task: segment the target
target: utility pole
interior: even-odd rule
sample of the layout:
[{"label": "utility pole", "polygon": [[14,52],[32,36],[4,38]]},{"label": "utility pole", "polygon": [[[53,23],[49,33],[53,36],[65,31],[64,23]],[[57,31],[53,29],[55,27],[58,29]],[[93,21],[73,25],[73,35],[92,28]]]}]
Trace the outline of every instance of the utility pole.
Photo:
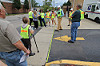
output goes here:
[{"label": "utility pole", "polygon": [[54,9],[55,7],[55,0],[54,1]]},{"label": "utility pole", "polygon": [[31,0],[29,0],[29,9],[33,9],[32,8]]},{"label": "utility pole", "polygon": [[73,0],[73,9],[76,9],[74,8],[75,0]]}]

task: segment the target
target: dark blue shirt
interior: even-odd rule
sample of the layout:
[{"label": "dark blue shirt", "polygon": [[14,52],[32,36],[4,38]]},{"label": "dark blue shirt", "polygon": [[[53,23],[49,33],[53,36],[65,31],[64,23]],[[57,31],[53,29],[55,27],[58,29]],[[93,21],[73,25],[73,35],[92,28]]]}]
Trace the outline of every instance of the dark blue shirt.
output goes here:
[{"label": "dark blue shirt", "polygon": [[80,22],[81,21],[80,17],[81,19],[81,12],[79,10],[75,11],[72,15],[72,22]]}]

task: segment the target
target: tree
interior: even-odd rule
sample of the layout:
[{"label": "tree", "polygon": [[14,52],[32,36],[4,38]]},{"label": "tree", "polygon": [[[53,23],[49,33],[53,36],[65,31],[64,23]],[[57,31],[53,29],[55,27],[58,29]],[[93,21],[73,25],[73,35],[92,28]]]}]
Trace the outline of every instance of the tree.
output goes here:
[{"label": "tree", "polygon": [[69,6],[71,6],[71,2],[68,0],[67,4],[66,2],[68,13],[68,18],[69,16]]},{"label": "tree", "polygon": [[71,2],[68,0],[69,1],[65,4],[68,6],[71,6]]},{"label": "tree", "polygon": [[13,0],[13,7],[19,10],[21,8],[21,4],[20,0]]},{"label": "tree", "polygon": [[35,0],[31,0],[32,6],[32,7],[36,7],[38,4]]},{"label": "tree", "polygon": [[66,2],[64,2],[63,6],[71,6],[71,2],[69,0]]},{"label": "tree", "polygon": [[43,2],[43,7],[42,7],[45,13],[47,10],[47,9],[51,10],[52,8],[53,7],[49,7],[53,5],[51,4],[52,0],[48,0],[50,1],[46,0],[44,1]]},{"label": "tree", "polygon": [[63,6],[67,6],[67,2],[64,2]]},{"label": "tree", "polygon": [[24,8],[28,10],[29,8],[29,4],[28,0],[25,0],[24,3]]},{"label": "tree", "polygon": [[65,6],[67,7],[68,15],[69,17],[69,10],[70,10],[69,6],[71,6],[71,4],[70,0],[67,1],[66,3],[65,1],[62,7]]}]

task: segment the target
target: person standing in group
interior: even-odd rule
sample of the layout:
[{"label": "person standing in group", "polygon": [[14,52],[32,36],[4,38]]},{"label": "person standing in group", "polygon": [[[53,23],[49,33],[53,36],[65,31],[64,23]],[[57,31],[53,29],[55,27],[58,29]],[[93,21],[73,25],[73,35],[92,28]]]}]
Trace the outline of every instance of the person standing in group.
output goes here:
[{"label": "person standing in group", "polygon": [[33,20],[35,29],[39,28],[38,27],[38,16],[36,11],[33,11],[33,15],[31,16],[33,16]]},{"label": "person standing in group", "polygon": [[30,53],[30,52],[23,44],[20,39],[21,39],[21,37],[16,28],[9,22],[5,20],[6,16],[5,14],[6,14],[5,10],[1,3],[0,4],[0,57],[4,59],[5,59],[7,65],[10,66],[27,66],[27,61],[26,60],[20,63],[19,64],[21,57],[25,54],[21,51],[23,50],[26,54],[27,55],[31,54]]},{"label": "person standing in group", "polygon": [[45,27],[46,27],[45,18],[44,20],[45,14],[44,15],[43,10],[41,10],[39,16],[41,16],[40,24],[42,28],[42,25],[43,27],[42,22],[43,22]]},{"label": "person standing in group", "polygon": [[50,25],[50,13],[48,9],[46,15],[45,13],[46,21],[46,25],[49,21],[49,27]]},{"label": "person standing in group", "polygon": [[50,16],[51,16],[52,23],[52,27],[54,24],[54,22],[56,26],[55,18],[56,14],[53,9],[52,12]]},{"label": "person standing in group", "polygon": [[31,24],[33,21],[33,16],[32,18],[33,10],[31,9],[28,14],[29,15],[30,23],[30,27],[31,25]]},{"label": "person standing in group", "polygon": [[58,7],[57,15],[58,21],[58,25],[57,30],[54,31],[58,31],[63,29],[62,28],[61,24],[62,18],[64,15],[63,11],[59,5]]},{"label": "person standing in group", "polygon": [[73,8],[71,8],[69,14],[69,22],[68,26],[70,26],[72,19],[71,17],[73,13],[74,13]]},{"label": "person standing in group", "polygon": [[71,18],[72,18],[71,31],[71,40],[67,41],[70,43],[74,43],[76,40],[78,27],[80,26],[81,17],[81,13],[80,10],[82,6],[80,5],[75,6],[77,7],[77,10],[72,14]]},{"label": "person standing in group", "polygon": [[32,26],[28,25],[29,19],[27,17],[23,17],[22,20],[24,24],[22,25],[21,26],[21,31],[20,36],[21,34],[22,39],[21,39],[24,44],[26,48],[30,50],[30,52],[29,56],[32,56],[36,54],[34,53],[32,53],[31,47],[32,45],[31,44],[30,37],[34,32],[31,27]]},{"label": "person standing in group", "polygon": [[[41,15],[40,14],[41,10],[40,8],[38,15],[39,23],[41,20]],[[41,23],[40,24],[41,26]]]}]

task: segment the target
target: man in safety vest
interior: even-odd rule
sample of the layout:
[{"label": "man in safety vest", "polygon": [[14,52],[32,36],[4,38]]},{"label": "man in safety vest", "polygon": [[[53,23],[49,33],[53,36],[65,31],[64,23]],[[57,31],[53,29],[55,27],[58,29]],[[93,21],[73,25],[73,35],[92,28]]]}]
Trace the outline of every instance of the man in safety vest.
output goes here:
[{"label": "man in safety vest", "polygon": [[81,20],[84,19],[84,11],[81,9],[78,10],[81,12],[81,19],[80,17]]},{"label": "man in safety vest", "polygon": [[49,27],[50,25],[50,13],[48,9],[46,15],[45,13],[46,21],[46,25],[49,21]]},{"label": "man in safety vest", "polygon": [[71,8],[69,14],[69,23],[68,25],[69,27],[72,19],[71,17],[73,13],[74,13],[73,8]]},{"label": "man in safety vest", "polygon": [[77,33],[78,28],[80,25],[81,18],[84,18],[80,15],[82,14],[80,10],[82,7],[81,5],[77,5],[77,10],[72,14],[71,18],[72,18],[71,31],[71,40],[67,41],[70,43],[74,43],[76,41]]},{"label": "man in safety vest", "polygon": [[52,26],[54,22],[56,26],[55,18],[56,14],[53,9],[52,12],[50,16],[51,16],[52,24]]},{"label": "man in safety vest", "polygon": [[63,29],[62,28],[61,24],[62,18],[64,15],[63,11],[59,5],[58,7],[57,15],[58,21],[58,25],[57,30],[54,31],[58,31]]},{"label": "man in safety vest", "polygon": [[44,20],[45,14],[44,15],[43,10],[41,8],[39,15],[41,17],[40,22],[41,28],[43,26],[42,23],[43,22],[45,27],[46,27],[45,18]]},{"label": "man in safety vest", "polygon": [[33,21],[33,16],[32,18],[33,10],[31,9],[28,14],[29,15],[30,23],[30,27],[31,25],[31,24]]},{"label": "man in safety vest", "polygon": [[24,44],[26,48],[30,50],[30,52],[29,56],[32,56],[36,54],[34,53],[32,53],[31,46],[30,35],[34,33],[34,32],[31,27],[32,26],[28,25],[29,19],[27,17],[23,17],[22,20],[24,24],[22,25],[21,26],[21,31],[20,36],[21,34],[22,39],[21,39]]}]

